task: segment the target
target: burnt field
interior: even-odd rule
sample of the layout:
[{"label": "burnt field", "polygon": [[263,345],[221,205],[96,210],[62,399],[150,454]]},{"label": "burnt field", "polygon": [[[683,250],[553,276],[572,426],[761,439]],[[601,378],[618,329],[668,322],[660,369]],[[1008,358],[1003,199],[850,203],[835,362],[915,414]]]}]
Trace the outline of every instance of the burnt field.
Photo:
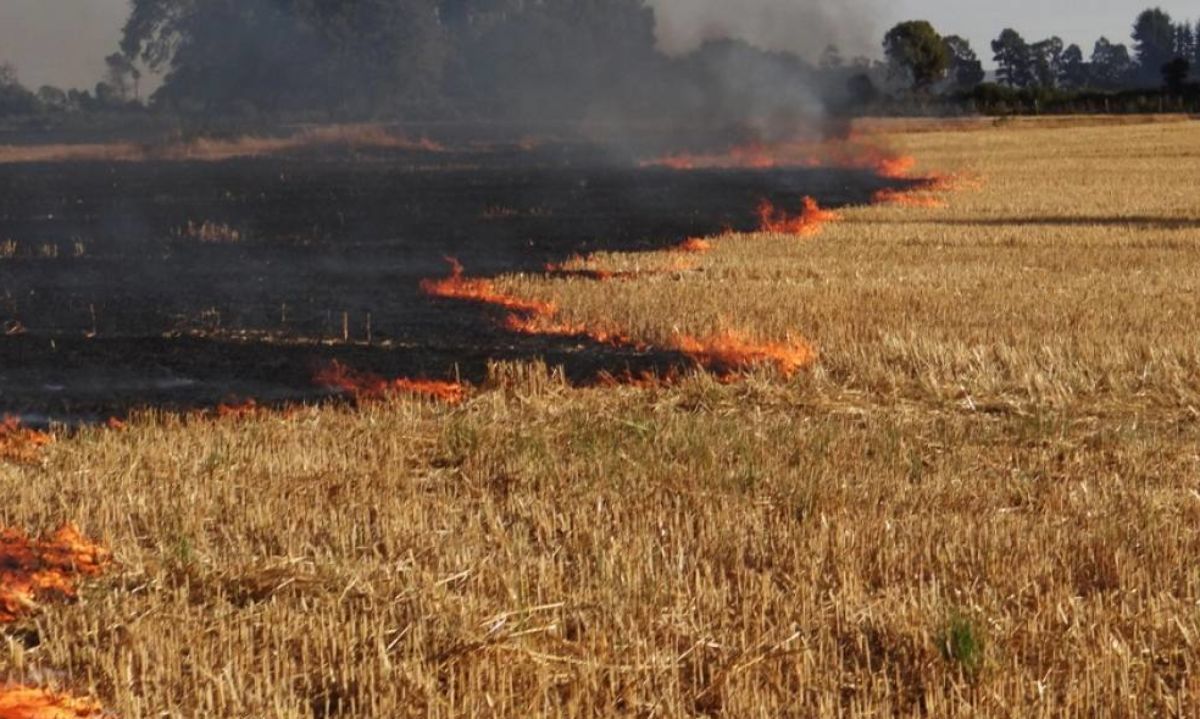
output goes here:
[{"label": "burnt field", "polygon": [[675,353],[619,348],[580,337],[530,337],[506,331],[493,311],[476,304],[425,297],[420,280],[447,274],[447,257],[457,258],[472,276],[546,272],[546,266],[594,252],[637,252],[669,249],[694,236],[757,229],[756,205],[765,199],[782,208],[796,208],[806,195],[829,207],[866,203],[884,186],[904,184],[864,169],[673,170],[616,161],[592,147],[561,145],[529,150],[331,152],[223,161],[55,162],[0,165],[0,317],[6,334],[0,342],[0,411],[31,422],[96,420],[142,407],[186,409],[251,398],[263,403],[315,400],[331,394],[312,380],[315,372],[335,360],[381,375],[481,381],[489,361],[544,358],[576,381],[588,381],[605,372],[658,371],[688,363]]}]

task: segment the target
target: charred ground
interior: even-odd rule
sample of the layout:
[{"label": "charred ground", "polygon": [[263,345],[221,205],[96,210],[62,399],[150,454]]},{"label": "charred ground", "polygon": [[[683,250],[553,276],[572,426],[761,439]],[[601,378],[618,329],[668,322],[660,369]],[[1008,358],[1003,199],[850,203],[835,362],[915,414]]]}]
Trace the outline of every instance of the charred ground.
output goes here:
[{"label": "charred ground", "polygon": [[491,147],[462,151],[303,152],[276,157],[205,162],[54,162],[0,165],[0,241],[6,241],[0,311],[9,333],[0,344],[0,409],[31,421],[95,419],[141,407],[181,409],[246,398],[269,402],[317,399],[327,393],[312,383],[314,369],[336,359],[377,374],[481,380],[491,360],[544,358],[578,382],[609,372],[661,371],[688,363],[675,353],[622,350],[582,338],[530,338],[507,332],[488,309],[470,303],[428,299],[418,288],[421,279],[446,273],[446,256],[459,259],[473,276],[543,272],[546,266],[586,253],[655,251],[674,247],[689,237],[756,228],[755,206],[764,199],[789,208],[811,195],[827,207],[866,203],[880,188],[905,184],[865,170],[797,169],[679,171],[636,165],[593,146],[563,142],[532,149]]}]

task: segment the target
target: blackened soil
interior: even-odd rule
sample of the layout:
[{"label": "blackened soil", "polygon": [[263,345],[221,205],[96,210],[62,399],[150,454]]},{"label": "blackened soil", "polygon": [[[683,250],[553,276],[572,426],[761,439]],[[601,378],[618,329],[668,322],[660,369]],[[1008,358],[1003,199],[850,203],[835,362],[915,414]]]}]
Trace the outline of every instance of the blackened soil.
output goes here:
[{"label": "blackened soil", "polygon": [[[887,183],[867,172],[846,170],[678,171],[620,166],[597,153],[565,147],[532,152],[410,153],[241,160],[213,163],[67,163],[0,165],[0,244],[0,292],[0,322],[15,333],[0,338],[0,411],[42,421],[100,418],[142,406],[184,409],[250,396],[267,402],[315,399],[327,393],[310,381],[315,368],[333,359],[382,375],[481,380],[489,359],[544,359],[583,382],[602,372],[659,371],[684,361],[673,354],[623,352],[578,338],[552,340],[515,336],[498,327],[498,315],[475,304],[426,299],[417,287],[421,279],[446,274],[445,256],[457,257],[472,276],[541,271],[545,264],[596,251],[649,252],[675,245],[688,237],[755,227],[754,209],[763,198],[793,210],[807,194],[829,207],[865,202]],[[205,242],[187,232],[206,223],[237,232],[237,242]]]}]

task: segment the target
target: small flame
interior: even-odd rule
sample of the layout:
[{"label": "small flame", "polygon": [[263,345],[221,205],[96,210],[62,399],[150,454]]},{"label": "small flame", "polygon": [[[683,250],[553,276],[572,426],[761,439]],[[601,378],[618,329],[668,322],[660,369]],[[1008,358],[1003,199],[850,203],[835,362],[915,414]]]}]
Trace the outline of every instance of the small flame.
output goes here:
[{"label": "small flame", "polygon": [[379,400],[395,394],[408,394],[435,399],[451,404],[458,404],[465,400],[467,395],[467,388],[459,383],[446,381],[400,378],[389,380],[374,374],[357,371],[335,360],[317,372],[313,379],[315,384],[349,394],[360,400]]},{"label": "small flame", "polygon": [[597,343],[639,350],[645,350],[646,344],[635,341],[620,331],[587,326],[583,324],[573,324],[557,321],[547,316],[525,317],[513,314],[505,319],[505,328],[513,333],[531,336],[554,337],[585,337]]},{"label": "small flame", "polygon": [[55,435],[23,427],[19,419],[6,415],[0,422],[0,461],[6,461],[18,464],[36,464],[39,460],[43,449],[55,441]]},{"label": "small flame", "polygon": [[90,698],[82,699],[42,689],[19,687],[0,688],[0,719],[85,719],[102,717],[103,709],[98,702]]},{"label": "small flame", "polygon": [[677,252],[696,254],[705,254],[709,252],[714,248],[710,241],[697,237],[693,237],[687,239],[676,248]]},{"label": "small flame", "polygon": [[0,624],[12,622],[36,608],[39,601],[51,597],[74,599],[77,595],[75,575],[93,576],[102,572],[109,562],[108,551],[84,538],[73,524],[64,524],[49,539],[32,540],[17,530],[0,530]]},{"label": "small flame", "polygon": [[838,221],[842,218],[835,212],[821,209],[815,199],[806,196],[803,200],[803,210],[799,215],[789,216],[786,212],[779,210],[768,200],[763,200],[758,207],[761,232],[805,236],[811,236],[820,232],[826,223]]},{"label": "small flame", "polygon": [[906,177],[916,165],[916,158],[909,156],[897,156],[895,157],[885,157],[879,158],[876,162],[875,168],[878,175],[885,178],[894,179],[900,179]]},{"label": "small flame", "polygon": [[722,377],[728,377],[737,372],[763,365],[772,365],[785,377],[791,377],[800,370],[810,366],[816,360],[816,352],[806,341],[798,340],[790,343],[768,342],[755,342],[740,332],[726,331],[701,338],[680,335],[674,340],[677,349],[692,358],[702,366]]},{"label": "small flame", "polygon": [[553,304],[517,298],[497,291],[491,281],[483,279],[471,279],[465,277],[462,265],[454,258],[446,257],[451,266],[451,276],[441,279],[428,279],[421,282],[420,286],[423,292],[432,297],[479,302],[503,308],[512,311],[536,314],[553,314],[556,309]]},{"label": "small flame", "polygon": [[254,399],[247,399],[240,402],[232,402],[219,404],[215,411],[216,416],[221,419],[241,419],[259,414],[261,409]]},{"label": "small flame", "polygon": [[869,136],[853,135],[849,138],[823,141],[790,141],[769,143],[757,140],[718,151],[695,153],[679,152],[640,162],[641,167],[662,167],[681,171],[701,169],[767,169],[792,167],[853,169],[874,171],[878,176],[895,179],[906,177],[916,165],[915,157],[900,155],[880,145]]}]

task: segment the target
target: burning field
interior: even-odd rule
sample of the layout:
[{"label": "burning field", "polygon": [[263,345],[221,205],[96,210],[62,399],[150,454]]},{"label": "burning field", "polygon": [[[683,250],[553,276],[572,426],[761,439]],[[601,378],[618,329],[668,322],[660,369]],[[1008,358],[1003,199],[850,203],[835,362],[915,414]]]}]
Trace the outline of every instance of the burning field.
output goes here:
[{"label": "burning field", "polygon": [[[711,250],[713,234],[756,231],[811,237],[838,215],[819,206],[867,203],[879,192],[906,192],[923,186],[923,179],[900,176],[905,161],[861,140],[812,144],[801,164],[794,148],[780,147],[778,165],[744,160],[768,149],[735,149],[685,168],[654,160],[639,164],[583,144],[453,146],[408,140],[381,127],[306,131],[294,139],[233,140],[130,154],[48,157],[0,167],[0,236],[6,239],[3,364],[0,387],[4,410],[28,423],[100,421],[143,407],[183,410],[251,398],[268,405],[313,401],[347,389],[342,382],[317,381],[332,363],[413,384],[482,383],[489,362],[545,358],[581,385],[615,374],[677,373],[685,364],[704,366],[710,353],[688,351],[698,340],[686,333],[667,343],[648,343],[611,325],[580,327],[554,321],[554,308],[495,290],[494,277],[524,275],[586,281],[668,278],[699,271],[700,263],[686,257]],[[642,267],[616,271],[588,265],[597,252],[643,257]],[[446,255],[460,268],[451,279],[439,279]]]},{"label": "burning field", "polygon": [[1120,716],[1190,715],[1200,703],[1196,671],[1199,528],[1200,283],[1195,268],[1200,211],[1180,188],[1195,182],[1195,123],[1071,127],[1060,122],[963,131],[940,126],[827,146],[756,146],[619,161],[571,144],[457,149],[453,142],[305,154],[290,146],[239,157],[40,162],[0,166],[0,266],[4,273],[0,447],[0,631],[0,717],[185,716],[649,716],[1083,714],[1104,705]]}]

